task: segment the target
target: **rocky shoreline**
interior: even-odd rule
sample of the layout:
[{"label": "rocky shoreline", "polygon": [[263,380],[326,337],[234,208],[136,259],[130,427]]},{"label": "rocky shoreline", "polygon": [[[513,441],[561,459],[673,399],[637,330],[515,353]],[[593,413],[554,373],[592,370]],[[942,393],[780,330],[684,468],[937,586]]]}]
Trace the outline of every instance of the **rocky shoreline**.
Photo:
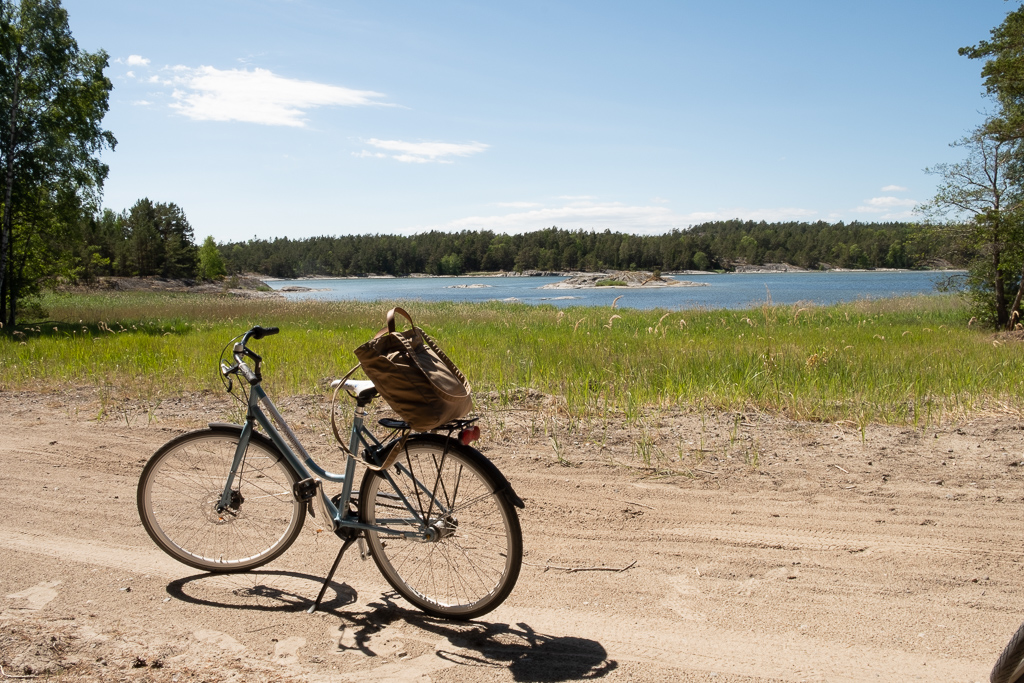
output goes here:
[{"label": "rocky shoreline", "polygon": [[177,292],[222,294],[240,298],[257,299],[284,298],[281,293],[270,288],[263,279],[253,275],[230,276],[219,282],[204,280],[165,278],[153,276],[137,277],[103,276],[90,283],[58,287],[58,290],[95,292],[99,291],[122,292],[144,291],[159,292]]},{"label": "rocky shoreline", "polygon": [[[252,275],[266,282],[295,281],[421,278],[425,279],[444,278],[518,278],[543,277],[623,279],[630,283],[637,277],[644,279],[652,276],[651,271],[626,271],[606,270],[594,272],[526,270],[522,271],[470,272],[459,275],[440,275],[421,273],[412,273],[400,276],[371,273],[347,276],[315,275],[286,278]],[[818,269],[809,269],[785,263],[769,263],[757,265],[731,264],[732,270],[719,270],[711,271],[687,270],[666,272],[661,275],[664,286],[676,286],[673,282],[691,286],[703,286],[703,283],[695,283],[682,280],[673,280],[675,276],[686,275],[709,276],[714,275],[747,274],[849,272],[908,272],[916,269],[891,268],[860,269],[828,266]],[[925,270],[959,270],[947,262],[937,260],[928,264]]]},{"label": "rocky shoreline", "polygon": [[616,289],[644,287],[648,288],[665,287],[704,287],[708,284],[682,280],[677,280],[673,278],[643,271],[605,271],[597,273],[578,273],[561,282],[544,285],[539,289],[584,289],[602,287]]}]

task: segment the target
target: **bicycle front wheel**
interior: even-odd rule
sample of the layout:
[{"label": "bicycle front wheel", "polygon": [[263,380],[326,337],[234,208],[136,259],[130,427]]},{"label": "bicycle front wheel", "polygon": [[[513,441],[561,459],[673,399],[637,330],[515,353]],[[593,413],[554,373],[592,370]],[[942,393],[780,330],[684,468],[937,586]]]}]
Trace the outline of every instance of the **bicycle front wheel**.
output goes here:
[{"label": "bicycle front wheel", "polygon": [[175,559],[198,569],[214,572],[244,571],[258,567],[276,558],[292,544],[300,532],[304,521],[306,507],[293,496],[293,485],[298,479],[272,442],[254,433],[233,482],[230,500],[227,509],[218,509],[240,436],[241,429],[233,430],[210,429],[185,434],[169,442],[156,452],[143,470],[137,492],[137,504],[143,525],[156,544]]},{"label": "bicycle front wheel", "polygon": [[990,675],[990,683],[1016,683],[1024,679],[1024,624],[1022,624],[1005,647],[993,669]]},{"label": "bicycle front wheel", "polygon": [[488,471],[487,462],[477,451],[463,448],[452,440],[445,451],[445,438],[422,434],[409,440],[395,465],[385,472],[367,470],[360,488],[359,505],[361,518],[366,524],[427,534],[427,539],[406,538],[375,531],[365,532],[370,553],[386,580],[413,605],[433,616],[468,620],[491,611],[505,600],[517,582],[522,560],[522,535],[517,513]]}]

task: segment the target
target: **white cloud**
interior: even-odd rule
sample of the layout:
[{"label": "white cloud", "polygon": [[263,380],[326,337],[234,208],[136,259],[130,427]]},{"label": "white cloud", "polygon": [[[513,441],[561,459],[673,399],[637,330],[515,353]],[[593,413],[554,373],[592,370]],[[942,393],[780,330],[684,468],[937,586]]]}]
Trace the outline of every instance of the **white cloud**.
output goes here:
[{"label": "white cloud", "polygon": [[158,75],[154,75],[149,77],[146,81],[146,82],[151,83],[160,83],[160,79]]},{"label": "white cloud", "polygon": [[385,158],[388,156],[386,154],[378,152],[377,153],[371,152],[367,150],[362,150],[358,152],[353,152],[352,155],[358,158]]},{"label": "white cloud", "polygon": [[521,201],[519,202],[500,202],[496,203],[497,206],[505,208],[532,208],[542,206],[542,205],[538,203]]},{"label": "white cloud", "polygon": [[221,70],[207,66],[193,69],[176,65],[170,69],[176,73],[174,80],[176,87],[171,96],[176,100],[171,106],[190,118],[197,120],[230,121],[297,127],[304,127],[306,110],[320,106],[362,106],[378,104],[375,100],[384,96],[372,91],[362,91],[331,85],[282,77],[264,69],[239,69]]},{"label": "white cloud", "polygon": [[126,72],[126,77],[131,78],[135,78],[135,73],[132,71],[130,70]]},{"label": "white cloud", "polygon": [[695,213],[689,215],[696,216],[707,216],[700,221],[726,220],[733,219],[773,222],[792,220],[809,220],[817,216],[818,212],[814,210],[795,207],[780,207],[776,208],[747,209],[743,208],[719,210],[712,212]]},{"label": "white cloud", "polygon": [[701,222],[732,219],[773,221],[796,219],[808,219],[816,215],[815,211],[796,208],[784,208],[749,210],[740,208],[679,214],[663,206],[633,206],[615,202],[573,202],[559,207],[545,208],[487,216],[471,216],[440,225],[418,227],[413,230],[479,230],[486,229],[507,233],[519,233],[532,231],[556,225],[563,229],[609,230],[633,233],[661,234],[675,228],[682,229]]},{"label": "white cloud", "polygon": [[[392,158],[404,163],[429,163],[436,160],[435,159],[409,154],[402,154],[398,155],[394,155]],[[441,159],[436,159],[437,163],[453,163],[451,160]]]},{"label": "white cloud", "polygon": [[913,214],[912,208],[920,203],[913,199],[888,196],[866,199],[861,206],[856,207],[853,212],[860,213],[879,214],[875,217],[880,220],[906,220],[911,218]]},{"label": "white cloud", "polygon": [[150,64],[150,60],[139,55],[130,55],[124,62],[129,66],[147,66]]},{"label": "white cloud", "polygon": [[147,100],[139,100],[132,102],[133,105],[142,106],[149,106],[153,104],[153,103]]},{"label": "white cloud", "polygon": [[[462,144],[456,143],[432,142],[409,142],[397,140],[382,140],[373,138],[366,143],[376,148],[399,153],[391,155],[392,158],[405,163],[452,163],[451,157],[465,157],[482,152],[489,148],[487,144],[476,142]],[[368,152],[356,156],[386,156],[380,153],[375,154]]]},{"label": "white cloud", "polygon": [[881,192],[903,192],[908,191],[908,188],[896,185],[888,185],[881,188]]},{"label": "white cloud", "polygon": [[863,204],[853,210],[859,213],[878,213],[901,207],[912,207],[920,203],[916,200],[887,196],[872,198],[865,200]]}]

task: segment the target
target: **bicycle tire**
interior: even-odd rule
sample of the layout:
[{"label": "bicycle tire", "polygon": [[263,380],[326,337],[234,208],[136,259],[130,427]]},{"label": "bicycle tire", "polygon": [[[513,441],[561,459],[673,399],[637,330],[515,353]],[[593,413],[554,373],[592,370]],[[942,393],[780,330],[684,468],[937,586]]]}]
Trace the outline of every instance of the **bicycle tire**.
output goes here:
[{"label": "bicycle tire", "polygon": [[1001,653],[990,675],[990,683],[1016,683],[1024,679],[1024,624],[1021,624]]},{"label": "bicycle tire", "polygon": [[172,557],[189,566],[211,572],[237,572],[250,570],[268,563],[283,553],[300,534],[307,508],[294,497],[293,485],[299,479],[274,444],[259,434],[252,434],[246,455],[234,483],[233,503],[227,512],[218,513],[215,507],[220,499],[241,432],[241,427],[200,430],[181,435],[161,447],[151,458],[142,472],[137,491],[137,504],[142,523],[155,543]]},{"label": "bicycle tire", "polygon": [[[422,434],[413,436],[406,442],[395,466],[383,473],[367,469],[360,486],[359,513],[363,523],[407,530],[423,528],[396,495],[396,489],[417,510],[421,520],[432,507],[427,524],[437,532],[434,540],[405,539],[373,531],[365,532],[369,551],[386,581],[408,601],[430,615],[451,619],[468,620],[490,612],[506,599],[518,580],[522,559],[522,533],[517,513],[504,492],[507,483],[481,453],[438,435]],[[420,481],[419,496],[410,481],[409,472]],[[429,501],[435,489],[434,504]]]}]

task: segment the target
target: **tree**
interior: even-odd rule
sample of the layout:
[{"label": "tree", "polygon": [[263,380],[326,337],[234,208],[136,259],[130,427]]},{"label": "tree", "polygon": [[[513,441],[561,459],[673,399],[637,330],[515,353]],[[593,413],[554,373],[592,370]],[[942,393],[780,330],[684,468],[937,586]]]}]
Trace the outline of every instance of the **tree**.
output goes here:
[{"label": "tree", "polygon": [[[970,139],[971,150],[968,161],[959,166],[963,172],[943,185],[935,199],[952,198],[969,207],[952,204],[953,209],[970,215],[970,244],[982,250],[989,261],[984,267],[981,260],[971,267],[969,280],[976,302],[991,313],[997,325],[1013,327],[1019,317],[1021,300],[1024,295],[1024,275],[1022,271],[1021,210],[1024,205],[1024,6],[1008,14],[1002,23],[991,31],[991,39],[959,50],[959,54],[968,58],[985,60],[981,73],[986,91],[996,104],[996,111]],[[1013,304],[1006,304],[1006,288],[1019,280]],[[989,303],[985,301],[986,295],[993,297]]]},{"label": "tree", "polygon": [[146,197],[137,202],[123,217],[124,232],[127,245],[126,274],[141,276],[157,275],[170,278],[191,278],[196,274],[197,250],[193,242],[193,231],[182,209],[175,204],[154,203]]},{"label": "tree", "polygon": [[111,209],[105,209],[101,214],[85,217],[80,221],[79,233],[74,250],[77,251],[77,262],[70,275],[70,279],[91,282],[101,275],[108,275],[117,271],[123,251],[123,219]]},{"label": "tree", "polygon": [[[929,219],[944,221],[946,229],[957,234],[959,240],[970,245],[977,256],[969,266],[968,283],[980,317],[1000,327],[1012,326],[1019,309],[1024,280],[1020,275],[1022,258],[1021,223],[1018,204],[1014,199],[1015,187],[1006,171],[1013,159],[1015,143],[989,131],[989,126],[982,126],[976,132],[953,145],[965,149],[967,156],[963,162],[939,164],[925,171],[941,177],[934,199],[918,209]],[[1008,303],[1007,292],[1015,283],[1018,288],[1013,304]]]},{"label": "tree", "polygon": [[198,251],[194,243],[194,233],[182,209],[173,203],[167,204],[158,203],[154,207],[156,213],[157,227],[164,249],[164,258],[161,270],[162,277],[177,278],[189,278],[195,275],[198,263],[197,256]]},{"label": "tree", "polygon": [[123,220],[126,242],[125,272],[130,275],[139,276],[155,275],[159,273],[164,261],[163,246],[158,228],[155,208],[147,197],[136,203],[125,215]]},{"label": "tree", "polygon": [[76,252],[67,248],[77,237],[79,207],[76,201],[63,193],[53,193],[47,188],[38,188],[36,192],[22,196],[13,225],[13,238],[10,243],[7,278],[12,292],[16,292],[20,299],[36,293],[44,282],[58,275],[68,276],[74,272]]},{"label": "tree", "polygon": [[[0,221],[0,320],[6,320],[9,328],[14,324],[20,283],[13,277],[11,268],[17,242],[30,239],[37,224],[32,222],[19,223],[45,195],[50,206],[76,207],[80,213],[96,200],[108,168],[97,159],[98,153],[117,144],[112,134],[99,126],[108,108],[108,97],[113,85],[102,73],[108,64],[106,52],[89,53],[80,51],[70,32],[66,12],[57,0],[0,0],[0,166],[3,181]],[[61,210],[61,220],[66,220],[66,210]]]},{"label": "tree", "polygon": [[1009,13],[1002,23],[991,31],[991,41],[980,41],[978,45],[960,48],[959,54],[972,59],[986,59],[981,73],[987,93],[995,99],[1000,109],[999,114],[991,118],[986,124],[986,132],[1004,139],[1019,139],[1024,136],[1024,6]]},{"label": "tree", "polygon": [[463,270],[463,264],[462,259],[458,253],[450,253],[441,258],[439,265],[439,274],[452,275],[460,275]]},{"label": "tree", "polygon": [[223,278],[226,274],[226,270],[224,262],[212,236],[207,236],[199,250],[198,255],[199,263],[198,274],[200,278],[210,280],[215,280]]}]

